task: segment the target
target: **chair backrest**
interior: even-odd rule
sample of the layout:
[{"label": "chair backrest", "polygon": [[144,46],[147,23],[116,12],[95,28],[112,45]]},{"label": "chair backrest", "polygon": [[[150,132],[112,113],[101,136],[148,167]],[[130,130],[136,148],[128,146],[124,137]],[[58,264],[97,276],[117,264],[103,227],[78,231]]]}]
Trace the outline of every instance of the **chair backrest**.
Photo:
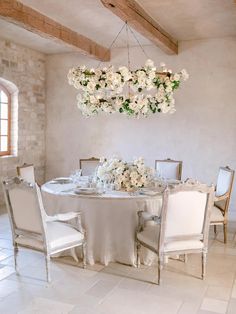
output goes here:
[{"label": "chair backrest", "polygon": [[96,169],[100,162],[100,160],[101,159],[92,157],[93,158],[84,159],[80,159],[80,168],[82,171],[82,175],[85,176],[93,175]]},{"label": "chair backrest", "polygon": [[220,167],[219,170],[217,181],[216,192],[216,196],[221,196],[227,193],[228,193],[229,197],[231,197],[230,196],[232,189],[234,177],[234,170],[230,169],[227,165],[226,167]]},{"label": "chair backrest", "polygon": [[31,183],[35,183],[35,181],[34,166],[31,164],[23,164],[22,166],[18,166],[17,169],[17,175],[23,179],[25,181]]},{"label": "chair backrest", "polygon": [[178,161],[174,160],[167,158],[169,159],[161,160],[155,160],[155,169],[159,172],[160,176],[166,179],[172,179],[181,180],[182,172],[182,161]]},{"label": "chair backrest", "polygon": [[210,212],[213,205],[214,193],[214,186],[209,187],[206,185],[191,181],[187,181],[184,183],[174,187],[170,190],[167,188],[164,193],[163,199],[162,216],[161,221],[160,248],[163,248],[164,244],[170,241],[192,240],[197,239],[203,240],[204,247],[207,247],[210,218]]},{"label": "chair backrest", "polygon": [[34,184],[30,184],[18,177],[17,177],[3,181],[3,185],[6,203],[10,220],[11,221],[12,231],[14,235],[18,235],[25,232],[40,235],[44,238],[45,234],[45,224],[43,219],[45,214],[42,201],[40,190],[36,183]]}]

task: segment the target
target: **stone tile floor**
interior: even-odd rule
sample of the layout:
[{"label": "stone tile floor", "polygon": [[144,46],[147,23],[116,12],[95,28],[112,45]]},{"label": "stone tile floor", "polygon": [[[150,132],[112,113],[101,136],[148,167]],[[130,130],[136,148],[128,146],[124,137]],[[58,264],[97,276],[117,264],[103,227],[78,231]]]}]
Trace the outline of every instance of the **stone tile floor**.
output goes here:
[{"label": "stone tile floor", "polygon": [[27,250],[20,250],[19,259],[20,276],[16,275],[13,266],[13,254],[10,228],[7,215],[0,215],[0,314],[92,314],[188,314],[206,314],[221,313],[236,314],[236,223],[231,223],[229,227],[229,240],[227,245],[222,244],[222,235],[220,231],[215,239],[212,229],[210,233],[210,251],[208,256],[206,281],[199,280],[201,262],[200,255],[189,255],[187,264],[171,259],[162,272],[162,281],[160,287],[150,282],[156,282],[156,266],[150,267],[143,266],[139,269],[115,263],[111,263],[106,267],[99,265],[90,266],[85,270],[75,265],[70,257],[53,259],[51,264],[52,272],[52,284],[45,283],[45,267],[43,255]]}]

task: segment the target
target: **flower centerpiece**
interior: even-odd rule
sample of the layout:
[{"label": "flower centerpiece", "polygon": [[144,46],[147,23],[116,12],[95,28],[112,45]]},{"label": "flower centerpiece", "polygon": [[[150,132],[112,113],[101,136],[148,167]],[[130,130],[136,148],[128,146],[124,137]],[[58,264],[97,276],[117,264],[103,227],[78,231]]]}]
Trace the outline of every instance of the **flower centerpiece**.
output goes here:
[{"label": "flower centerpiece", "polygon": [[130,163],[124,161],[120,159],[114,158],[105,161],[98,167],[96,175],[97,177],[97,181],[102,183],[109,182],[114,183],[116,190],[121,190],[130,191],[134,190],[138,188],[147,187],[153,179],[154,172],[152,168],[145,166],[143,158],[139,158]]},{"label": "flower centerpiece", "polygon": [[175,112],[175,106],[174,91],[179,88],[181,82],[187,80],[189,76],[185,69],[177,73],[173,73],[165,68],[165,64],[161,63],[161,70],[157,70],[152,60],[147,60],[144,66],[135,70],[131,70],[124,66],[115,69],[111,66],[100,69],[90,69],[85,66],[81,66],[70,69],[68,75],[68,82],[81,92],[77,94],[78,107],[86,117],[92,116],[102,112],[109,113],[119,113],[138,118],[142,116],[146,117],[152,114],[159,113],[171,113]]}]

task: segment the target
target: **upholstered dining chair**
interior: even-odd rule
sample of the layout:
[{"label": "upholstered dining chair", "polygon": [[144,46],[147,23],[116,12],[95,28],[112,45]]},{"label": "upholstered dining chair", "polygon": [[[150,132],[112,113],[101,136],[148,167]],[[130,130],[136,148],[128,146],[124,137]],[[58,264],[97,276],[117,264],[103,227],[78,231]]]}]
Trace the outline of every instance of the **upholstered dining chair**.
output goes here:
[{"label": "upholstered dining chair", "polygon": [[[46,265],[47,281],[50,282],[50,256],[68,249],[71,249],[74,254],[74,258],[78,261],[75,251],[75,247],[82,246],[83,256],[83,265],[86,266],[86,260],[85,251],[86,247],[85,234],[81,224],[80,213],[76,212],[72,212],[64,214],[60,214],[53,216],[47,216],[43,204],[40,190],[37,184],[30,184],[18,177],[17,177],[3,181],[3,185],[6,203],[11,225],[14,250],[15,269],[18,273],[17,262],[17,258],[18,248],[22,247],[37,251],[44,253],[45,257]],[[72,219],[76,219],[77,223],[73,226],[67,222]]]},{"label": "upholstered dining chair", "polygon": [[217,225],[221,225],[223,226],[224,238],[224,243],[227,243],[227,229],[228,215],[228,211],[231,195],[233,184],[235,171],[226,166],[227,167],[220,167],[219,170],[215,194],[215,199],[214,206],[212,210],[211,219],[211,225],[215,225],[214,226],[215,235],[217,232],[216,227]]},{"label": "upholstered dining chair", "polygon": [[182,174],[182,166],[183,162],[182,161],[178,161],[167,158],[168,159],[160,160],[155,160],[155,169],[160,172],[161,177],[165,178],[166,179],[172,179],[181,180]]},{"label": "upholstered dining chair", "polygon": [[[142,245],[157,254],[158,258],[158,284],[160,284],[160,273],[166,256],[177,255],[183,255],[191,253],[202,253],[202,274],[201,278],[204,280],[206,263],[206,256],[208,249],[208,238],[210,218],[211,209],[213,205],[214,191],[214,187],[209,187],[206,185],[191,181],[187,181],[172,188],[166,188],[163,195],[163,200],[162,211],[160,217],[148,213],[144,211],[138,211],[139,222],[136,234],[137,254],[137,266],[140,266],[140,249]],[[153,221],[153,224],[147,224],[146,221]]]},{"label": "upholstered dining chair", "polygon": [[82,171],[82,175],[84,176],[88,176],[93,174],[100,162],[100,160],[99,158],[91,157],[93,158],[84,159],[80,159],[80,168]]},{"label": "upholstered dining chair", "polygon": [[33,164],[28,164],[24,163],[22,166],[18,166],[17,169],[17,175],[27,182],[31,183],[35,183],[35,177],[34,168]]}]

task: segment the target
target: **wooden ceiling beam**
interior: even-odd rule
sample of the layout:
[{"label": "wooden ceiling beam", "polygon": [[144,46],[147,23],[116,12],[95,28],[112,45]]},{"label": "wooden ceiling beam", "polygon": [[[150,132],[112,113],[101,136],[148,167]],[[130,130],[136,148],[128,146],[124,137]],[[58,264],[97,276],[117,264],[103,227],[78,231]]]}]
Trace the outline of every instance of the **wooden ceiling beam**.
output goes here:
[{"label": "wooden ceiling beam", "polygon": [[0,17],[7,21],[12,23],[29,31],[39,35],[44,38],[48,39],[52,39],[56,42],[62,43],[75,48],[84,54],[92,57],[99,60],[104,61],[110,61],[110,50],[98,44],[92,40],[64,26],[48,17],[16,0],[0,0]]},{"label": "wooden ceiling beam", "polygon": [[176,40],[175,40],[164,30],[161,27],[143,8],[137,1],[133,0],[100,0],[106,8],[107,8],[124,21],[127,21],[129,25],[133,27],[136,31],[140,33],[147,38],[164,51],[169,54],[178,54],[178,44]]}]

